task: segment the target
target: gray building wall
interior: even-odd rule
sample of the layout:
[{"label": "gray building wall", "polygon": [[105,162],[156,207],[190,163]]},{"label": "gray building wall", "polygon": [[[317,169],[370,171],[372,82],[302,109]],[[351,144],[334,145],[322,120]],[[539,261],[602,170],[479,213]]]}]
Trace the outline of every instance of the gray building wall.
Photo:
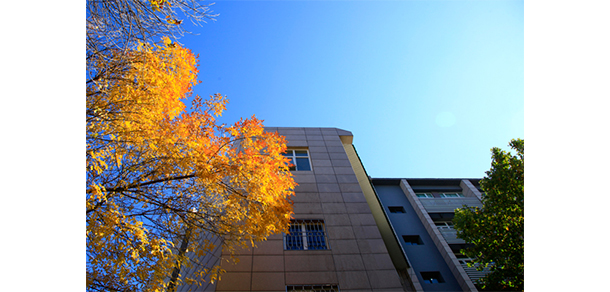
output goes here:
[{"label": "gray building wall", "polygon": [[[477,291],[474,281],[483,276],[487,271],[479,272],[473,267],[467,267],[467,259],[459,255],[459,250],[467,246],[466,242],[456,237],[456,230],[449,228],[440,229],[435,225],[436,221],[443,222],[453,220],[455,208],[460,208],[464,205],[482,207],[479,179],[435,179],[425,178],[421,179],[371,179],[376,190],[376,194],[380,201],[391,225],[403,245],[403,252],[407,257],[413,270],[420,272],[434,264],[445,280],[447,279],[446,274],[452,275],[459,287],[442,288],[437,284],[422,283],[423,291],[450,291],[449,289],[465,291]],[[419,246],[406,245],[400,236],[404,233],[418,233],[427,246],[426,238],[431,240],[430,249],[436,250],[433,256],[426,255],[422,256],[431,260],[426,263],[421,263],[422,254],[413,252],[417,248],[421,251],[429,252]],[[394,206],[404,206],[408,204],[410,208],[405,208],[406,213],[392,213],[388,208]],[[461,192],[465,197],[442,198],[441,193],[454,193]],[[434,198],[418,198],[415,193],[425,193],[432,194]],[[420,273],[414,273],[410,276],[423,280]]]},{"label": "gray building wall", "polygon": [[329,246],[328,250],[284,250],[283,235],[274,235],[264,242],[257,243],[256,247],[240,251],[237,256],[239,263],[234,264],[222,262],[221,267],[227,271],[216,285],[216,291],[286,291],[286,285],[331,284],[337,285],[340,291],[404,291],[381,236],[348,158],[344,146],[344,142],[351,147],[352,133],[334,128],[275,128],[267,127],[265,131],[276,131],[287,138],[289,148],[305,148],[309,150],[312,167],[312,171],[293,171],[294,179],[300,185],[295,188],[294,207],[294,219],[315,219],[324,220]]},{"label": "gray building wall", "polygon": [[[380,199],[384,209],[396,233],[406,255],[424,291],[462,291],[462,289],[452,273],[425,227],[419,218],[411,204],[399,186],[399,180],[395,180],[393,184],[386,184],[373,180],[374,188]],[[425,283],[420,272],[431,272],[433,271],[439,271],[445,283]],[[423,243],[422,245],[408,245],[402,238],[403,235],[418,235]],[[403,207],[406,213],[391,213],[388,207]]]},{"label": "gray building wall", "polygon": [[[482,206],[480,200],[474,197],[452,198],[439,198],[438,193],[459,191],[466,192],[463,186],[469,185],[474,187],[473,182],[478,185],[478,179],[473,179],[469,180],[470,184],[465,183],[463,179],[400,179],[400,186],[414,208],[418,216],[446,263],[464,291],[477,291],[465,268],[456,257],[455,253],[466,246],[460,238],[456,242],[450,243],[444,231],[443,234],[435,225],[433,220],[445,221],[447,219],[453,219],[455,208],[460,208],[464,205],[477,206]],[[422,191],[436,193],[434,198],[418,198],[415,194]],[[456,241],[453,237],[452,241]]]},{"label": "gray building wall", "polygon": [[[481,195],[477,180],[443,179],[390,179],[369,179],[351,143],[353,138],[351,132],[335,128],[283,128],[267,127],[266,131],[277,132],[286,137],[289,149],[308,149],[310,157],[311,171],[293,171],[295,181],[299,184],[295,189],[294,206],[294,219],[324,220],[328,250],[284,250],[284,238],[282,234],[275,235],[253,247],[236,252],[236,257],[239,262],[221,261],[221,266],[226,272],[216,284],[206,284],[202,287],[186,286],[179,287],[179,291],[285,291],[287,285],[335,285],[342,291],[477,291],[475,287],[449,246],[446,234],[442,234],[435,226],[432,218],[447,216],[452,217],[453,210],[465,203],[469,205],[480,205]],[[440,199],[435,192],[435,199],[419,200],[414,192],[427,192],[432,190],[442,192],[464,192],[465,198]],[[424,282],[420,272],[439,271],[445,282],[430,284]],[[200,261],[212,265],[230,256],[219,249]],[[424,245],[406,245],[401,235],[419,235]],[[392,213],[387,209],[391,206],[404,206],[406,213]],[[402,273],[402,284],[397,269]],[[393,251],[391,259],[388,249]],[[383,239],[380,230],[385,232]]]}]

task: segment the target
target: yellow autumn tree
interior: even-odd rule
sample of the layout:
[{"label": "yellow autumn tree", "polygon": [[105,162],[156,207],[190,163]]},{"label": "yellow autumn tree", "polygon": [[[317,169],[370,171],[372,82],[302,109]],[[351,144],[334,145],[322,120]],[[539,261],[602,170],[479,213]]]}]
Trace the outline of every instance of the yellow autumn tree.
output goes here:
[{"label": "yellow autumn tree", "polygon": [[196,240],[211,234],[223,239],[224,248],[231,250],[265,239],[273,233],[286,232],[292,212],[291,196],[295,185],[282,154],[286,148],[284,138],[274,133],[264,132],[262,122],[253,116],[229,126],[217,124],[216,118],[225,110],[226,98],[217,94],[205,100],[195,96],[188,112],[184,103],[197,81],[197,58],[188,50],[166,40],[162,46],[142,45],[117,57],[109,50],[88,60],[88,68],[97,72],[87,81],[86,136],[87,185],[86,192],[87,291],[161,291],[178,284],[178,280],[193,282],[201,279],[202,274],[218,273],[218,268],[205,267],[192,278],[172,277],[172,272],[180,272],[193,263],[178,246],[189,241],[188,252],[200,256],[210,253],[214,247],[209,241]]}]

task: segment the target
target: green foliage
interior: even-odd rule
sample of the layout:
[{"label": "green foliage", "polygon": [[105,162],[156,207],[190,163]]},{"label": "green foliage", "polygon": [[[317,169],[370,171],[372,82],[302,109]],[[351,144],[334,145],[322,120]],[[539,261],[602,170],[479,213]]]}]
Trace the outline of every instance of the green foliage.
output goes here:
[{"label": "green foliage", "polygon": [[520,139],[512,139],[509,145],[517,154],[513,154],[494,147],[492,151],[492,161],[491,168],[481,182],[481,186],[484,192],[482,199],[483,207],[465,207],[455,211],[454,225],[458,233],[458,237],[474,244],[474,247],[460,251],[474,260],[472,264],[479,263],[478,269],[489,268],[491,272],[485,277],[480,279],[479,284],[484,291],[522,291],[524,287],[524,141]]}]

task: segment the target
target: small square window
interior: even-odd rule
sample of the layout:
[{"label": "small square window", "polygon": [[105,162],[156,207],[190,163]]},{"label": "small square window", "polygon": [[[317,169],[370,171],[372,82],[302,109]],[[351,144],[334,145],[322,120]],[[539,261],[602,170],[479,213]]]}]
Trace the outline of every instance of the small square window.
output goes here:
[{"label": "small square window", "polygon": [[307,149],[288,149],[283,155],[291,160],[290,163],[290,167],[289,167],[291,171],[311,171],[311,165],[310,160],[309,153]]},{"label": "small square window", "polygon": [[416,196],[419,198],[434,198],[432,194],[430,193],[416,193]]},{"label": "small square window", "polygon": [[405,211],[404,207],[400,206],[392,206],[388,207],[388,208],[391,214],[392,213],[405,213]]},{"label": "small square window", "polygon": [[431,271],[433,272],[422,272],[420,273],[423,279],[424,283],[432,284],[437,283],[443,283],[445,282],[440,273],[441,272],[435,271]]},{"label": "small square window", "polygon": [[419,235],[403,235],[403,240],[405,241],[406,245],[423,245],[423,241],[421,239]]}]

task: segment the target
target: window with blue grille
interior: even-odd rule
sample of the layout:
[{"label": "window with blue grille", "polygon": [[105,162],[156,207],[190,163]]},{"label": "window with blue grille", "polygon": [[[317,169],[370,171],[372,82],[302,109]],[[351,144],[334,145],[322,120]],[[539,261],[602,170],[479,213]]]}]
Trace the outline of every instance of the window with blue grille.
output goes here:
[{"label": "window with blue grille", "polygon": [[289,233],[284,236],[284,246],[285,250],[323,250],[328,249],[327,240],[323,220],[292,220],[289,229]]}]

